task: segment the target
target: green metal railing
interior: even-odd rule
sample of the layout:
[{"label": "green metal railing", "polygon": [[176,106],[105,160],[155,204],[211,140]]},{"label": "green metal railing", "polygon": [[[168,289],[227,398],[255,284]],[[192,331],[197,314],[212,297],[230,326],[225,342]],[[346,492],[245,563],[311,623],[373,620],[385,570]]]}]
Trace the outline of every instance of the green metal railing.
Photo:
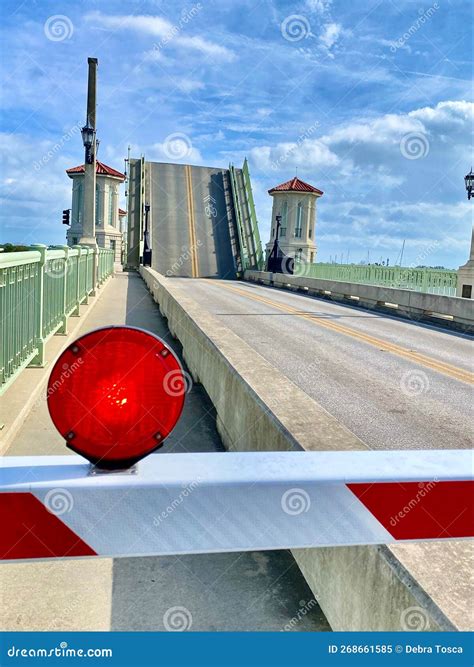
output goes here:
[{"label": "green metal railing", "polygon": [[243,216],[238,195],[238,189],[235,168],[233,165],[229,165],[229,171],[232,195],[234,209],[236,217],[236,224],[237,228],[242,269],[244,271],[249,268],[248,250],[245,241],[243,226]]},{"label": "green metal railing", "polygon": [[114,269],[114,251],[100,248],[96,251],[90,248],[77,246],[71,248],[64,246],[47,247],[39,245],[31,247],[31,251],[0,253],[0,394],[4,391],[17,376],[23,368],[29,365],[44,366],[44,344],[54,333],[67,333],[67,318],[71,315],[79,315],[79,304],[87,303],[89,295],[94,292],[94,275],[96,266],[96,285],[101,285]]},{"label": "green metal railing", "polygon": [[295,262],[295,275],[302,275],[309,277],[327,280],[342,281],[363,284],[380,285],[442,295],[455,296],[457,283],[457,272],[453,270],[402,267],[396,266],[388,267],[369,265],[345,265],[321,263],[309,264],[302,262]]}]

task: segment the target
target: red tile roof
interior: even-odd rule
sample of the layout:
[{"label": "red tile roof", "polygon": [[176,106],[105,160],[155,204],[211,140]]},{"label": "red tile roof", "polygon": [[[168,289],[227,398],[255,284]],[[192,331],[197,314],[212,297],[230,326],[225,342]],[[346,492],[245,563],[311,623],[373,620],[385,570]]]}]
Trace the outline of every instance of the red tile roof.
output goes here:
[{"label": "red tile roof", "polygon": [[120,208],[118,210],[119,216],[122,216],[127,214],[127,211],[124,210]]},{"label": "red tile roof", "polygon": [[[125,175],[118,171],[101,162],[97,161],[96,164],[96,174],[101,175],[110,176],[116,178],[120,178],[121,180],[125,180]],[[69,175],[77,174],[85,172],[85,165],[80,165],[69,169],[65,171]]]},{"label": "red tile roof", "polygon": [[296,177],[271,189],[267,192],[270,194],[277,191],[288,191],[307,192],[311,192],[323,195],[322,191],[307,183],[301,180]]}]

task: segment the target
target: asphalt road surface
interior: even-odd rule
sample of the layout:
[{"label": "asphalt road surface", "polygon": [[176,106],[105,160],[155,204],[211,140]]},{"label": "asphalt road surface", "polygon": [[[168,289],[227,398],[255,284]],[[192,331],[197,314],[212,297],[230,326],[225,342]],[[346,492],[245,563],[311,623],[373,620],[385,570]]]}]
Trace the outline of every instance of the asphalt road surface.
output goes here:
[{"label": "asphalt road surface", "polygon": [[320,299],[248,283],[216,280],[181,280],[177,277],[172,284],[182,285],[183,290],[244,340],[373,449],[416,449],[471,448],[473,433],[472,408],[473,341],[468,336]]}]

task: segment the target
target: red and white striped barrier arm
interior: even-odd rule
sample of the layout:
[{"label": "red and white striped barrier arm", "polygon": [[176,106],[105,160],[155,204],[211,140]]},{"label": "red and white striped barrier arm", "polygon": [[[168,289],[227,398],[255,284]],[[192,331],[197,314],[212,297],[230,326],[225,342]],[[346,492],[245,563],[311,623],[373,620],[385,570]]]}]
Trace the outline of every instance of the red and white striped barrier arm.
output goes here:
[{"label": "red and white striped barrier arm", "polygon": [[436,540],[468,538],[474,535],[474,488],[471,452],[462,450],[436,451],[412,451],[303,452],[179,454],[155,454],[140,462],[134,470],[123,472],[94,473],[89,463],[79,456],[39,457],[4,457],[0,464],[0,556],[3,561],[94,556],[114,557],[202,553],[391,543],[401,541]]}]

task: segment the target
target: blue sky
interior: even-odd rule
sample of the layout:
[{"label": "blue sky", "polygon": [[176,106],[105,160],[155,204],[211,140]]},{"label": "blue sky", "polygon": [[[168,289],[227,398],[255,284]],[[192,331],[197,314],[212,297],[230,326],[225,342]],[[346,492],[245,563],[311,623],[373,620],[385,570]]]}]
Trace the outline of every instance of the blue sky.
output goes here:
[{"label": "blue sky", "polygon": [[473,161],[472,37],[473,3],[469,0],[360,0],[304,0],[300,3],[271,0],[205,0],[194,2],[149,0],[60,2],[44,0],[2,1],[3,85],[2,102],[2,212],[0,241],[59,243],[65,241],[60,212],[70,206],[71,184],[64,171],[84,160],[79,129],[84,123],[88,55],[99,58],[99,159],[121,170],[129,143],[134,157],[143,153],[149,160],[177,161],[216,166],[239,165],[248,156],[263,243],[268,240],[271,204],[267,189],[296,175],[325,191],[319,202],[316,235],[319,261],[335,257],[359,261],[370,251],[371,262],[388,257],[394,263],[406,238],[404,263],[456,267],[468,258],[473,205],[465,196],[463,178]]}]

